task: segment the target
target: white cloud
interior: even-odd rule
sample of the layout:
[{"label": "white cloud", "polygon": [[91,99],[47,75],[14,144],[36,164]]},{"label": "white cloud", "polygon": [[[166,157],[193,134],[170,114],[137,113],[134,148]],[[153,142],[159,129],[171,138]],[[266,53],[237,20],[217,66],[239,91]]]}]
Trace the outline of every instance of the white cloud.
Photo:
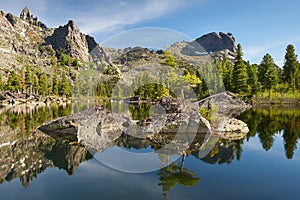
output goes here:
[{"label": "white cloud", "polygon": [[109,5],[103,13],[103,8],[97,7],[82,13],[79,15],[77,20],[79,25],[84,32],[89,33],[104,32],[108,32],[116,29],[117,28],[121,28],[127,25],[135,24],[143,21],[149,19],[161,16],[179,8],[184,2],[179,0],[168,0],[164,1],[158,0],[146,0],[133,3],[126,1],[121,1],[115,4]]},{"label": "white cloud", "polygon": [[[56,27],[65,24],[69,19],[73,19],[78,25],[83,32],[96,34],[100,32],[107,33],[122,29],[125,25],[131,25],[167,14],[182,7],[182,6],[193,1],[181,0],[146,0],[142,1],[136,0],[121,0],[117,1],[101,0],[102,1],[94,0],[79,1],[71,0],[54,0],[50,1],[44,0],[14,0],[10,1],[4,0],[0,0],[1,9],[7,12],[11,12],[17,16],[25,6],[29,7],[33,14],[38,17],[50,27]],[[199,3],[206,0],[196,1]]]},{"label": "white cloud", "polygon": [[258,46],[252,46],[246,47],[244,48],[245,56],[246,57],[250,60],[259,58],[260,59],[262,58],[263,54],[264,52],[265,54],[268,50],[279,47],[286,45],[284,44],[286,43],[281,42],[274,44],[270,44]]}]

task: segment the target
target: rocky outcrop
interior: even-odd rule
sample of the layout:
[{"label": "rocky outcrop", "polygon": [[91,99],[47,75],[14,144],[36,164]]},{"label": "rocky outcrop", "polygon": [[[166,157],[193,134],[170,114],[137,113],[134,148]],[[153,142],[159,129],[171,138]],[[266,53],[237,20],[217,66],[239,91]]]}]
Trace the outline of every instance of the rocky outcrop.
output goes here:
[{"label": "rocky outcrop", "polygon": [[225,50],[228,50],[234,53],[236,52],[237,48],[235,39],[231,33],[227,33],[227,34],[220,32],[219,34],[214,32],[201,36],[201,37],[196,39],[196,43],[197,42],[208,52],[213,52]]},{"label": "rocky outcrop", "polygon": [[30,25],[37,26],[43,29],[45,29],[48,27],[45,24],[39,21],[38,22],[38,18],[33,16],[30,12],[28,8],[26,7],[21,11],[20,15],[20,19],[21,19],[29,23]]},{"label": "rocky outcrop", "polygon": [[56,29],[52,35],[46,38],[47,43],[51,44],[52,46],[55,50],[59,50],[64,52],[71,56],[71,57],[86,61],[90,61],[90,57],[89,52],[93,50],[97,45],[95,41],[92,37],[86,35],[80,32],[79,28],[78,28],[73,20],[69,20],[67,24]]},{"label": "rocky outcrop", "polygon": [[46,123],[39,127],[40,130],[56,138],[63,138],[72,141],[77,141],[89,148],[90,150],[103,151],[112,144],[110,143],[121,135],[124,128],[129,126],[130,120],[109,110],[101,105],[92,108],[68,117],[63,117]]},{"label": "rocky outcrop", "polygon": [[[219,34],[214,32],[202,36],[191,42],[177,42],[172,45],[168,50],[174,55],[185,58],[192,61],[194,60],[198,62],[213,62],[214,59],[223,59],[224,56],[233,62],[235,58],[237,48],[235,39],[231,33],[226,34],[221,32]],[[198,57],[198,60],[195,59]]]},{"label": "rocky outcrop", "polygon": [[[214,129],[215,132],[226,133],[231,133],[235,132],[244,134],[244,136],[249,132],[249,128],[248,128],[247,124],[240,120],[233,118],[228,117],[223,115],[221,115],[220,118],[216,124],[218,126],[214,127]],[[230,134],[224,136],[230,138]],[[214,124],[215,123],[211,124],[214,125]]]},{"label": "rocky outcrop", "polygon": [[199,101],[196,103],[199,103],[200,107],[202,107],[206,109],[210,109],[211,105],[213,104],[217,106],[218,108],[218,113],[227,116],[231,117],[235,117],[239,115],[246,110],[250,109],[251,105],[246,103],[232,93],[228,91],[224,92],[209,96],[209,97]]}]

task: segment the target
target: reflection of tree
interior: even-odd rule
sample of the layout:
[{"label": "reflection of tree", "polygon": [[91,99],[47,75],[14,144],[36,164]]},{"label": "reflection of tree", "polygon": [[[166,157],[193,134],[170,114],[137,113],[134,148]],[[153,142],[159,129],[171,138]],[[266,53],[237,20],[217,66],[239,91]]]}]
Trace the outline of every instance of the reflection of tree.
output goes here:
[{"label": "reflection of tree", "polygon": [[231,163],[235,158],[240,161],[242,153],[242,149],[243,139],[239,140],[232,141],[221,139],[223,140],[218,141],[212,149],[209,154],[202,158],[201,157],[199,158],[198,155],[199,151],[192,152],[192,156],[193,155],[197,158],[205,162],[211,164],[218,164]]},{"label": "reflection of tree", "polygon": [[283,138],[285,142],[284,148],[286,152],[286,156],[288,159],[292,159],[294,154],[300,134],[299,123],[300,125],[300,110],[296,109],[286,109],[270,108],[268,109],[255,109],[246,112],[241,115],[240,119],[244,120],[248,125],[250,130],[248,137],[253,137],[257,134],[260,139],[262,146],[266,151],[270,150],[274,143],[275,138],[275,134],[279,133],[279,132],[283,131]]},{"label": "reflection of tree", "polygon": [[160,181],[158,185],[163,187],[162,188],[164,197],[166,197],[167,193],[171,188],[177,186],[175,185],[179,184],[183,186],[190,187],[197,185],[200,180],[200,178],[199,177],[195,177],[195,172],[191,171],[187,168],[183,168],[183,166],[178,166],[177,162],[173,163],[167,167],[160,170],[158,174]]},{"label": "reflection of tree", "polygon": [[289,159],[292,159],[294,154],[294,150],[296,149],[298,139],[299,139],[300,134],[299,127],[297,128],[295,128],[295,126],[291,121],[289,128],[285,128],[283,133],[283,137],[285,141],[285,145],[284,143],[286,157]]},{"label": "reflection of tree", "polygon": [[132,115],[132,119],[136,120],[145,119],[149,117],[149,110],[151,106],[151,104],[141,104],[137,106],[130,105],[129,108],[130,111]]}]

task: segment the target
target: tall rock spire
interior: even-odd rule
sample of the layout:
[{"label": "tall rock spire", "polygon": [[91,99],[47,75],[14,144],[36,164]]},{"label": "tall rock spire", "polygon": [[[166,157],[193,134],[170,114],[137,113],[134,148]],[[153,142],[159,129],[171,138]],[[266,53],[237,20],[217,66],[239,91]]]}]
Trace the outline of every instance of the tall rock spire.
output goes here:
[{"label": "tall rock spire", "polygon": [[26,7],[21,11],[20,16],[20,18],[27,21],[30,21],[33,17],[30,12],[30,10]]}]

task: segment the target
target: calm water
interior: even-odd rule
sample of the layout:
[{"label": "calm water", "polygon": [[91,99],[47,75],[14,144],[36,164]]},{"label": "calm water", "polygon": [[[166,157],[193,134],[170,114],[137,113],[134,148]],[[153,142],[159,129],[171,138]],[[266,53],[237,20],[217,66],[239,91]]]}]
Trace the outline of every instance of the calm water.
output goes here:
[{"label": "calm water", "polygon": [[[199,149],[195,148],[189,151],[183,163],[182,157],[168,167],[148,173],[138,174],[130,174],[117,171],[103,165],[96,159],[83,147],[56,140],[40,132],[31,133],[40,124],[51,119],[83,110],[92,105],[69,105],[60,107],[32,109],[16,108],[12,110],[1,109],[0,146],[0,199],[138,199],[300,199],[300,152],[297,148],[300,135],[300,109],[254,109],[246,112],[238,117],[247,123],[251,131],[244,139],[232,141],[215,137],[215,147],[204,157],[199,157]],[[124,135],[114,143],[119,148],[126,149],[134,153],[155,151],[159,146],[152,141],[133,138],[128,135]],[[141,108],[130,107],[130,113],[137,119],[149,116],[142,110],[146,110],[150,107],[145,105]],[[94,155],[99,156],[114,152],[115,147],[110,147],[103,152]],[[203,142],[203,137],[199,136],[192,143]]]}]

